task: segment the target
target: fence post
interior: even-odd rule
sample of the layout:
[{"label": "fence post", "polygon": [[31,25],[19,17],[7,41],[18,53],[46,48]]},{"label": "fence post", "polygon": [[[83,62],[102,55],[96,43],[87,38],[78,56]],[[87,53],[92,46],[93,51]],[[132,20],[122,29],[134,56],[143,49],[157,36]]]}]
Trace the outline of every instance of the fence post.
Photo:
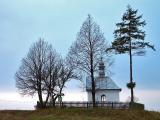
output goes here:
[{"label": "fence post", "polygon": [[62,108],[63,108],[63,101],[61,104]]},{"label": "fence post", "polygon": [[113,105],[113,101],[112,104],[112,110],[114,106]]}]

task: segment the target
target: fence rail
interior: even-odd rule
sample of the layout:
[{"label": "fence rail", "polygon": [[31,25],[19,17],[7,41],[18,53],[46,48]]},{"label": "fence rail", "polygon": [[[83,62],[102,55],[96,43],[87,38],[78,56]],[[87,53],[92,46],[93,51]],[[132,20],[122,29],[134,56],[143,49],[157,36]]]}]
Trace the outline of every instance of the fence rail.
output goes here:
[{"label": "fence rail", "polygon": [[[76,102],[71,101],[67,102],[69,101],[66,101],[62,102],[57,102],[56,101],[55,106],[62,107],[76,107],[85,108],[89,108],[93,107],[93,102],[80,102],[76,101]],[[129,107],[129,103],[123,102],[96,102],[96,107],[100,107],[114,109],[128,109]],[[48,102],[47,106],[51,106],[50,102],[49,104]]]}]

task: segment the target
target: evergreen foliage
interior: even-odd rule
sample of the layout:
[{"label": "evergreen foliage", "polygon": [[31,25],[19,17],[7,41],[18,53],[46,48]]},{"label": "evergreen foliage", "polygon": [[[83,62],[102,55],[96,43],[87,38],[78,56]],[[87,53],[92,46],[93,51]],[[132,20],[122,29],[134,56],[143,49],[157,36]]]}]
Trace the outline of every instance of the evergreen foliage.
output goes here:
[{"label": "evergreen foliage", "polygon": [[110,51],[114,51],[115,54],[123,54],[128,53],[130,57],[130,83],[127,84],[127,87],[131,89],[131,102],[135,101],[134,100],[133,95],[133,89],[137,83],[133,82],[132,71],[132,56],[134,55],[141,56],[145,55],[147,47],[152,49],[155,50],[154,46],[149,43],[144,41],[145,39],[145,31],[142,30],[142,29],[146,24],[145,20],[140,20],[142,19],[142,15],[137,15],[138,11],[133,9],[128,5],[126,12],[123,14],[122,18],[122,22],[116,24],[117,29],[114,31],[114,35],[115,39],[112,43],[112,45],[108,50],[107,48],[107,52]]}]

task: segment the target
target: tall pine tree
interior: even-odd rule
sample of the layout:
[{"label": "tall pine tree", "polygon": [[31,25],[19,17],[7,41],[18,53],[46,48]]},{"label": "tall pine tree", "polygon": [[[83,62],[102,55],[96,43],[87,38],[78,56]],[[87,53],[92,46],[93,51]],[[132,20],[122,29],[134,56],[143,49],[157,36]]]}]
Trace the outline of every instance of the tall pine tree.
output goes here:
[{"label": "tall pine tree", "polygon": [[122,18],[122,22],[116,24],[117,29],[114,32],[115,39],[112,43],[112,44],[111,48],[107,49],[107,51],[114,51],[116,55],[117,54],[122,54],[129,53],[130,67],[130,82],[126,84],[128,88],[131,89],[131,102],[134,102],[134,95],[133,90],[136,84],[135,83],[133,80],[132,69],[132,56],[135,55],[141,56],[145,55],[145,48],[147,47],[152,49],[155,50],[153,45],[150,45],[150,43],[144,41],[145,35],[145,31],[142,30],[142,29],[146,24],[146,22],[145,21],[141,21],[142,17],[142,15],[137,15],[138,10],[135,10],[133,9],[128,5],[126,12],[124,13]]}]

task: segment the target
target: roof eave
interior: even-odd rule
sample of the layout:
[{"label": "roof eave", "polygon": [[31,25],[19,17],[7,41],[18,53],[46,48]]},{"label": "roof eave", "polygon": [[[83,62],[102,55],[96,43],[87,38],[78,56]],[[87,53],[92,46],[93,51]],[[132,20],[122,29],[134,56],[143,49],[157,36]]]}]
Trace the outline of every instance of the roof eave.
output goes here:
[{"label": "roof eave", "polygon": [[[113,90],[122,91],[122,89],[120,88],[118,89],[95,89],[98,90]],[[91,91],[91,89],[86,89],[86,91]]]}]

